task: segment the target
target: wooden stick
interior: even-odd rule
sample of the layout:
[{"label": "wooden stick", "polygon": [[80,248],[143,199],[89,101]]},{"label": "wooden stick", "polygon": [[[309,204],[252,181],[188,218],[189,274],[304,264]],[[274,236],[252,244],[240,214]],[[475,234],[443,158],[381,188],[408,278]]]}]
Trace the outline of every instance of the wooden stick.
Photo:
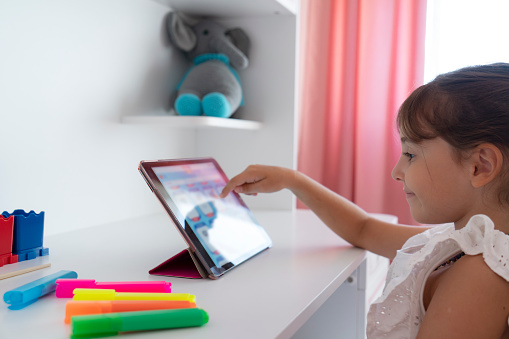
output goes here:
[{"label": "wooden stick", "polygon": [[0,275],[0,280],[1,280],[16,276],[31,272],[37,270],[49,267],[51,266],[51,263],[47,263],[45,264],[44,264],[15,271],[3,274]]}]

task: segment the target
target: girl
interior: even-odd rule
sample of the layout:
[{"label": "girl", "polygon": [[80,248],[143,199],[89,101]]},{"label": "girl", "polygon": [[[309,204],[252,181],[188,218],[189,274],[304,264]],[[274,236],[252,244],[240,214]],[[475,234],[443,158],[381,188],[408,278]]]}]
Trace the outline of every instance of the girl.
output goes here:
[{"label": "girl", "polygon": [[443,224],[432,227],[395,225],[372,218],[360,208],[299,172],[287,168],[253,165],[230,180],[221,194],[222,198],[232,191],[253,195],[289,189],[338,235],[354,245],[392,259],[383,295],[369,308],[367,338],[509,338],[509,139],[509,65],[500,63],[466,68],[439,76],[431,82],[416,89],[402,105],[398,114],[397,123],[401,138],[402,154],[392,173],[393,178],[401,183],[414,219],[422,224]]}]

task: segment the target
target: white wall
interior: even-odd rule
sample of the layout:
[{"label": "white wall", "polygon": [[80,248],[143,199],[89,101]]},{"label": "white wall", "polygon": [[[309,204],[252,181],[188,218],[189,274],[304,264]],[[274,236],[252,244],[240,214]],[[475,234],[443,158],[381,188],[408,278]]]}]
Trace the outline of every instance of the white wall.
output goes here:
[{"label": "white wall", "polygon": [[168,87],[173,88],[168,61],[172,56],[162,33],[162,21],[169,8],[147,0],[0,0],[0,212],[21,209],[46,212],[45,233],[49,234],[162,211],[160,207],[137,171],[139,160],[190,156],[194,151],[194,130],[172,130],[166,127],[141,125],[124,125],[119,123],[120,116],[158,110],[167,100]]},{"label": "white wall", "polygon": [[468,66],[501,62],[509,62],[509,46],[506,42],[509,29],[509,20],[507,20],[507,14],[509,10],[509,2],[505,0],[427,0],[426,54],[425,58],[424,81],[428,82],[434,79],[437,75]]}]

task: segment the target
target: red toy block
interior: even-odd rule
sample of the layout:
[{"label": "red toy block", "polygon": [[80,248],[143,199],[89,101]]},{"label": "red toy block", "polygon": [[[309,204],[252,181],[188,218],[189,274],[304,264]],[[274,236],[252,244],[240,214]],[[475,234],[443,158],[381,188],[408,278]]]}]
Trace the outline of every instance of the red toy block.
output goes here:
[{"label": "red toy block", "polygon": [[10,264],[18,262],[18,256],[12,254],[13,231],[14,227],[14,216],[5,217],[2,215],[0,215],[0,267],[6,264]]}]

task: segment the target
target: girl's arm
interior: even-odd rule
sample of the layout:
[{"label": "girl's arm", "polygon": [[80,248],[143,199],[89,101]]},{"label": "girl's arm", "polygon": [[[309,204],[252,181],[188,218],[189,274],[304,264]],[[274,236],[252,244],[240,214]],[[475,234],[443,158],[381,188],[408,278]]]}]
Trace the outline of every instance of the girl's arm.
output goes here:
[{"label": "girl's arm", "polygon": [[408,238],[427,229],[426,227],[408,226],[397,225],[385,222],[372,217],[361,208],[301,173],[288,168],[258,165],[251,165],[243,172],[231,179],[224,188],[220,197],[224,197],[234,189],[237,193],[251,194],[275,192],[287,188],[302,202],[309,208],[332,230],[342,238],[355,246],[367,249],[372,252],[392,259]]}]

